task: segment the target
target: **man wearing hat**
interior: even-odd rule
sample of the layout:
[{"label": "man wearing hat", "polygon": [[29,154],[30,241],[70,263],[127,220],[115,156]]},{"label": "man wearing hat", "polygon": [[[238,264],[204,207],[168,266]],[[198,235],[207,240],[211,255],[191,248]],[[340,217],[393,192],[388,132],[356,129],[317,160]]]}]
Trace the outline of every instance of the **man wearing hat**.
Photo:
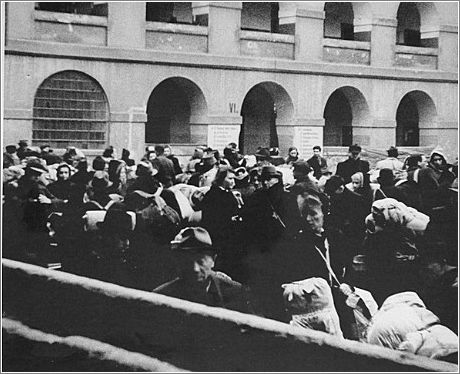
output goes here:
[{"label": "man wearing hat", "polygon": [[178,277],[171,281],[163,284],[154,289],[153,292],[215,307],[221,307],[235,310],[247,313],[251,311],[249,299],[247,292],[240,283],[233,281],[228,275],[213,270],[216,257],[216,251],[213,245],[209,234],[204,228],[198,227],[187,227],[180,231],[179,233],[171,243],[171,248],[174,253],[178,272]]},{"label": "man wearing hat", "polygon": [[38,255],[43,255],[47,248],[48,233],[47,224],[47,218],[54,209],[54,204],[58,201],[49,191],[46,186],[44,180],[44,176],[47,172],[46,167],[41,164],[39,160],[29,160],[26,166],[24,176],[19,179],[16,192],[18,205],[18,209],[22,209],[22,219],[24,232],[14,239],[18,241],[19,250],[24,252],[27,256],[32,255],[35,257]]},{"label": "man wearing hat", "polygon": [[24,159],[29,151],[28,144],[27,140],[20,140],[18,144],[19,146],[19,148],[17,150],[17,154],[18,156],[21,160]]},{"label": "man wearing hat", "polygon": [[293,175],[295,180],[295,184],[306,188],[310,188],[318,191],[317,182],[313,176],[314,170],[307,161],[300,160],[293,163]]},{"label": "man wearing hat", "polygon": [[260,178],[262,187],[254,192],[248,199],[247,203],[243,208],[241,214],[243,222],[245,241],[251,248],[250,251],[261,252],[265,252],[269,250],[271,246],[292,236],[297,232],[300,219],[295,196],[284,190],[282,174],[272,165],[266,165],[262,167]]},{"label": "man wearing hat", "polygon": [[346,160],[337,164],[337,169],[336,174],[340,176],[344,179],[345,184],[350,183],[351,181],[351,176],[357,172],[362,172],[365,178],[369,178],[368,173],[370,169],[369,162],[364,160],[360,160],[361,147],[357,144],[353,144],[355,145],[350,146],[348,152],[349,158]]},{"label": "man wearing hat", "polygon": [[3,168],[7,168],[11,166],[15,166],[20,164],[20,159],[17,154],[17,149],[15,145],[7,145],[5,148],[6,152],[3,153]]},{"label": "man wearing hat", "polygon": [[267,148],[263,147],[259,147],[259,148],[255,154],[256,160],[257,162],[257,166],[261,167],[265,165],[271,165],[270,158],[270,150]]},{"label": "man wearing hat", "polygon": [[198,187],[211,186],[212,183],[217,173],[219,165],[218,161],[216,157],[216,151],[209,148],[203,156],[199,164],[198,163],[195,167],[198,174],[192,175],[191,180],[197,177],[198,181]]},{"label": "man wearing hat", "polygon": [[374,190],[373,197],[373,201],[374,201],[386,198],[393,198],[406,204],[410,201],[400,186],[396,186],[395,183],[396,182],[394,174],[394,170],[388,168],[384,168],[379,171],[379,176],[377,180],[380,186],[379,188]]}]

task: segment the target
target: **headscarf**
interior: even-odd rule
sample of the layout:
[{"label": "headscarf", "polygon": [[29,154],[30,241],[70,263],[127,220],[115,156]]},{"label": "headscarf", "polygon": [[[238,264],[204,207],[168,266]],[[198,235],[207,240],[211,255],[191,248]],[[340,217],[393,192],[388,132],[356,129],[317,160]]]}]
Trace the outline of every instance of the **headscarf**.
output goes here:
[{"label": "headscarf", "polygon": [[355,179],[358,179],[360,184],[359,187],[360,188],[362,188],[364,185],[364,176],[362,172],[357,172],[351,176],[352,182],[354,178]]}]

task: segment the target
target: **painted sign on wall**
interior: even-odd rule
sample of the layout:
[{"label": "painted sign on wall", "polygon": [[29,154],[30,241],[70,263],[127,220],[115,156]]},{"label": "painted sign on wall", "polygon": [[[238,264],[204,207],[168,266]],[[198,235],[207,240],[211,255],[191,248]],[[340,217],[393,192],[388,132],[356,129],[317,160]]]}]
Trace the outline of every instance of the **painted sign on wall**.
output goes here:
[{"label": "painted sign on wall", "polygon": [[294,145],[298,148],[301,158],[308,159],[313,153],[312,147],[319,145],[323,149],[323,127],[319,126],[309,126],[298,126],[294,128]]},{"label": "painted sign on wall", "polygon": [[240,129],[240,125],[208,125],[208,146],[209,146],[222,152],[226,145],[231,142],[238,144]]}]

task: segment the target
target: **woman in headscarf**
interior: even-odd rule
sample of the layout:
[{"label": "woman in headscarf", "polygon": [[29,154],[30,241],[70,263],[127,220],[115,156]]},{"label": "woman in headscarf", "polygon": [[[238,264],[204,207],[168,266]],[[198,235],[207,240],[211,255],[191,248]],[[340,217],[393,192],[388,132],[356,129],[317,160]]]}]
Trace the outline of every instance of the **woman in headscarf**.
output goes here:
[{"label": "woman in headscarf", "polygon": [[347,188],[363,197],[367,205],[368,210],[369,212],[372,202],[372,190],[369,183],[367,178],[364,178],[364,174],[361,172],[357,172],[351,176],[351,182],[345,185]]}]

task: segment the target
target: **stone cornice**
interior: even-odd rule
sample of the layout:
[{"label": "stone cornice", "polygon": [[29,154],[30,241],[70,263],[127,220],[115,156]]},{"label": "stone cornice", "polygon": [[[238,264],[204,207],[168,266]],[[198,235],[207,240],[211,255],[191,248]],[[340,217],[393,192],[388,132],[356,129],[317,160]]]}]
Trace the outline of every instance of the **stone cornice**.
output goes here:
[{"label": "stone cornice", "polygon": [[209,69],[242,70],[314,75],[350,77],[370,79],[388,79],[406,81],[419,81],[453,83],[458,83],[458,73],[433,70],[425,70],[391,67],[393,68],[380,68],[368,66],[319,62],[303,62],[268,58],[237,56],[223,56],[201,53],[190,53],[168,52],[140,49],[129,49],[46,42],[26,40],[8,40],[4,50],[6,55],[22,55],[34,57],[105,61],[124,63],[148,64],[190,67]]}]

